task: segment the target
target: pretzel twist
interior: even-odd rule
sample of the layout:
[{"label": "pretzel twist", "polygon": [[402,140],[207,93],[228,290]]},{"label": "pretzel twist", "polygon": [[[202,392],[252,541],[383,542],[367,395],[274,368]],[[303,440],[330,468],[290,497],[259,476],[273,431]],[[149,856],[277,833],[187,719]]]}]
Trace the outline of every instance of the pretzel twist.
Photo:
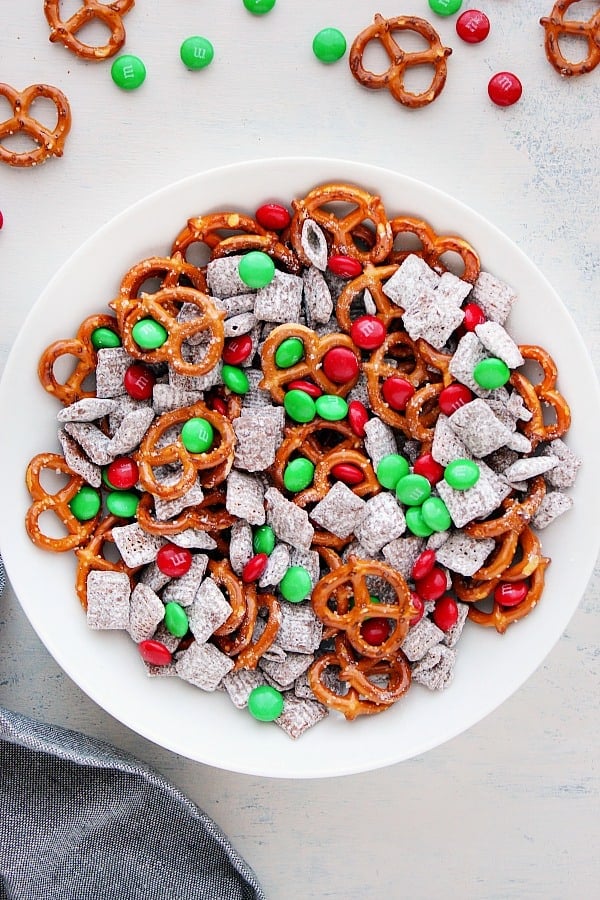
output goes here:
[{"label": "pretzel twist", "polygon": [[[294,211],[290,228],[290,238],[293,248],[304,265],[311,265],[302,247],[302,230],[305,220],[312,219],[323,231],[328,241],[330,253],[353,256],[363,263],[379,263],[384,261],[391,250],[393,241],[389,222],[381,198],[353,185],[332,183],[322,185],[312,190],[302,199],[294,200],[292,204]],[[357,243],[357,239],[362,243],[358,229],[369,221],[374,227],[374,241],[371,247],[361,248]],[[352,208],[349,212],[342,211],[338,214],[330,209],[330,204],[350,204]]]},{"label": "pretzel twist", "polygon": [[[399,264],[410,255],[416,255],[422,258],[432,268],[441,273],[446,272],[447,268],[442,259],[443,254],[453,252],[461,258],[463,265],[463,271],[459,278],[470,283],[474,283],[480,272],[480,262],[477,252],[465,239],[455,235],[439,235],[430,224],[423,220],[412,216],[399,216],[392,219],[390,223],[394,240],[394,249],[390,255],[390,261],[395,264]],[[400,234],[408,234],[416,236],[421,244],[421,250],[410,249],[402,250],[396,248],[397,239]]]},{"label": "pretzel twist", "polygon": [[[42,353],[38,366],[38,376],[41,384],[46,391],[55,396],[66,406],[85,398],[95,396],[95,391],[84,389],[84,383],[95,371],[97,360],[97,353],[91,339],[93,333],[97,328],[105,327],[118,332],[117,320],[108,315],[95,315],[87,318],[81,323],[75,338],[58,340],[47,347]],[[74,357],[77,361],[76,366],[64,382],[59,382],[54,371],[56,361],[65,356]]]},{"label": "pretzel twist", "polygon": [[[78,548],[92,535],[99,519],[99,514],[87,521],[79,521],[71,511],[69,504],[85,484],[84,478],[73,473],[62,456],[51,453],[43,453],[35,456],[30,462],[26,471],[26,485],[33,502],[27,512],[25,521],[27,533],[34,544],[42,549],[54,552],[64,552]],[[67,533],[59,537],[51,537],[41,531],[39,523],[40,516],[47,511],[52,511],[64,527]],[[41,485],[40,476],[44,469],[68,476],[68,482],[54,493],[50,493]]]},{"label": "pretzel twist", "polygon": [[186,508],[176,517],[166,520],[157,520],[153,514],[154,501],[152,495],[146,493],[142,495],[138,504],[136,516],[139,523],[143,530],[151,534],[162,535],[169,535],[178,534],[190,528],[205,531],[214,537],[213,532],[219,532],[231,527],[237,518],[226,511],[225,504],[225,496],[222,492],[217,490],[205,496],[203,501],[198,505]]},{"label": "pretzel twist", "polygon": [[403,310],[391,301],[384,293],[383,284],[397,271],[398,265],[389,265],[377,266],[367,263],[362,274],[348,283],[341,292],[337,300],[335,310],[336,317],[341,329],[347,333],[351,331],[353,320],[352,310],[356,300],[363,296],[364,290],[368,291],[377,309],[376,316],[389,328],[392,323],[401,317]]},{"label": "pretzel twist", "polygon": [[186,287],[190,286],[200,292],[206,293],[207,288],[205,275],[202,269],[187,262],[181,253],[175,253],[170,257],[151,257],[138,262],[126,273],[121,282],[118,296],[110,302],[109,306],[115,311],[120,327],[122,327],[127,315],[137,304],[142,289],[151,280],[158,280],[161,288]]},{"label": "pretzel twist", "polygon": [[[388,89],[394,99],[406,107],[414,109],[428,105],[436,98],[444,87],[447,75],[447,66],[446,59],[452,52],[451,48],[444,47],[437,32],[426,20],[413,16],[400,16],[387,19],[376,13],[373,23],[361,32],[353,41],[349,56],[349,65],[354,78],[365,87],[371,89]],[[433,79],[429,87],[420,93],[409,92],[404,85],[407,68],[422,65],[432,65],[434,69]],[[390,60],[389,68],[379,75],[364,68],[363,58],[368,45],[372,41],[379,41]],[[423,37],[429,45],[425,50],[409,52],[402,49],[394,38],[394,34],[403,31],[415,32]]]},{"label": "pretzel twist", "polygon": [[105,543],[113,543],[112,528],[117,525],[126,524],[125,520],[109,515],[100,521],[92,534],[90,540],[81,547],[75,549],[77,560],[76,591],[83,608],[87,610],[87,583],[88,575],[93,571],[106,571],[124,573],[130,578],[131,588],[135,586],[134,574],[142,567],[129,568],[122,559],[114,560],[107,559],[104,554]]},{"label": "pretzel twist", "polygon": [[[383,658],[397,650],[404,639],[408,630],[410,619],[414,613],[407,584],[401,574],[387,564],[376,560],[367,560],[351,557],[347,563],[333,570],[319,580],[312,592],[311,601],[313,610],[325,625],[346,633],[349,642],[361,655],[371,658]],[[374,617],[390,619],[394,626],[388,638],[379,645],[371,645],[362,637],[361,628],[364,621]],[[367,581],[367,576],[376,576],[388,582],[394,590],[397,603],[373,603]],[[335,599],[340,588],[352,587],[353,607],[342,612],[330,607],[330,602]]]},{"label": "pretzel twist", "polygon": [[[536,361],[542,369],[543,377],[539,383],[533,384],[527,376],[520,372],[513,371],[510,378],[510,383],[521,396],[525,405],[532,415],[531,419],[522,426],[523,432],[530,440],[534,449],[540,442],[550,441],[563,436],[571,425],[571,415],[569,406],[565,398],[556,388],[558,372],[555,362],[548,352],[541,347],[533,345],[520,345],[519,349],[524,359]],[[555,422],[546,425],[544,416],[544,406],[549,407],[555,412]]]},{"label": "pretzel twist", "polygon": [[214,213],[189,219],[185,227],[179,232],[172,246],[172,255],[179,253],[185,258],[190,246],[197,243],[205,244],[211,252],[225,239],[239,233],[247,235],[259,235],[263,236],[268,233],[252,218],[237,212],[230,211]]},{"label": "pretzel twist", "polygon": [[[6,83],[0,83],[0,96],[4,96],[12,107],[12,117],[0,122],[0,161],[15,167],[31,167],[42,163],[50,156],[62,157],[66,139],[71,127],[71,112],[67,97],[57,88],[47,84],[33,84],[20,92]],[[34,102],[41,98],[49,99],[54,105],[57,112],[57,120],[53,130],[47,127],[29,113]],[[17,133],[23,133],[38,146],[32,150],[19,152],[10,150],[1,144],[3,139]]]},{"label": "pretzel twist", "polygon": [[495,517],[481,522],[473,521],[464,526],[464,532],[470,537],[478,539],[497,537],[508,531],[513,531],[520,533],[537,512],[546,493],[546,483],[541,475],[532,480],[525,498],[520,502],[510,497],[504,500],[501,506],[501,512]]},{"label": "pretzel twist", "polygon": [[[202,473],[201,480],[206,487],[214,487],[225,480],[233,464],[235,437],[232,425],[226,417],[210,409],[201,401],[191,406],[179,408],[165,413],[153,421],[145,435],[135,456],[139,469],[139,479],[142,489],[164,500],[176,499],[184,495],[195,483],[198,473]],[[185,448],[179,433],[175,434],[172,430],[179,431],[178,427],[195,416],[209,421],[215,433],[215,442],[212,448],[203,453],[192,453]],[[180,476],[174,484],[166,484],[157,479],[155,468],[174,465],[180,467]]]},{"label": "pretzel twist", "polygon": [[[374,413],[386,423],[403,431],[406,436],[410,438],[410,429],[405,413],[391,408],[385,400],[382,393],[382,384],[385,379],[392,376],[400,376],[407,380],[416,388],[426,383],[430,379],[427,367],[419,352],[417,344],[413,342],[406,332],[391,332],[380,347],[372,353],[369,359],[363,363],[363,370],[365,374],[370,405]],[[399,351],[403,357],[406,353],[405,360],[396,365],[388,361],[395,351]]]},{"label": "pretzel twist", "polygon": [[[114,0],[110,3],[104,3],[97,0],[82,0],[82,6],[66,21],[62,20],[60,14],[60,0],[44,0],[44,12],[50,28],[50,41],[61,43],[78,57],[93,61],[100,61],[114,56],[124,44],[126,36],[122,17],[134,7],[136,0]],[[79,39],[77,34],[82,28],[95,20],[101,22],[111,33],[105,45],[93,46]]]},{"label": "pretzel twist", "polygon": [[[182,375],[199,376],[213,369],[220,359],[224,343],[224,312],[218,310],[210,296],[192,288],[182,287],[163,288],[154,294],[142,294],[130,308],[123,322],[122,333],[123,346],[132,357],[152,364],[166,362]],[[153,319],[164,327],[168,335],[166,341],[155,350],[142,350],[134,340],[132,332],[136,323],[145,318]],[[199,363],[186,361],[183,348],[186,341],[204,335],[208,336],[207,349]],[[184,303],[194,305],[198,311],[197,317],[184,321],[177,321],[177,308]]]},{"label": "pretzel twist", "polygon": [[[360,355],[349,336],[341,333],[332,333],[319,337],[314,331],[300,324],[291,323],[280,325],[273,329],[264,342],[261,353],[263,377],[258,386],[269,391],[276,402],[283,403],[285,392],[285,386],[294,380],[309,377],[326,393],[346,396],[357,382],[360,369]],[[322,369],[322,359],[329,350],[337,347],[346,347],[355,354],[358,364],[358,372],[352,379],[341,384],[333,383]],[[274,357],[280,345],[286,340],[293,337],[298,338],[304,345],[304,354],[302,360],[295,364],[286,368],[278,368]]]},{"label": "pretzel twist", "polygon": [[[587,20],[577,20],[564,18],[569,8],[580,0],[557,0],[554,5],[549,16],[540,19],[540,23],[545,29],[545,51],[548,60],[560,75],[569,77],[585,74],[593,70],[600,61],[600,9]],[[571,36],[583,38],[587,41],[587,56],[579,62],[572,62],[565,57],[560,48],[560,38]]]}]

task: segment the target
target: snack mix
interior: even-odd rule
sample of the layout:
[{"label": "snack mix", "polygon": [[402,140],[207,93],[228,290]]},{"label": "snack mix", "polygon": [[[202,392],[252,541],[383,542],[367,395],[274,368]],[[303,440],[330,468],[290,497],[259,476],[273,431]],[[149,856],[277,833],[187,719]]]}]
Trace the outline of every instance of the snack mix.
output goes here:
[{"label": "snack mix", "polygon": [[[543,347],[516,344],[504,326],[517,296],[509,285],[480,268],[478,253],[464,238],[437,234],[428,222],[403,213],[389,218],[381,198],[354,184],[321,184],[289,206],[267,202],[252,215],[227,210],[191,218],[175,239],[169,254],[137,262],[124,276],[106,312],[86,318],[73,338],[57,341],[45,350],[38,365],[41,385],[64,405],[57,415],[60,450],[37,455],[28,466],[26,480],[32,500],[25,523],[34,545],[55,552],[74,551],[77,560],[76,591],[91,628],[127,630],[150,676],[178,676],[205,691],[225,690],[236,706],[296,738],[329,714],[353,718],[386,711],[415,683],[434,691],[446,688],[453,678],[459,640],[466,621],[501,632],[533,611],[542,596],[547,565],[538,533],[573,505],[569,493],[581,461],[563,440],[570,424],[569,406],[558,390],[556,365]],[[40,515],[50,509],[64,525],[60,539],[41,530]],[[63,486],[51,494],[39,479],[45,469],[62,474]],[[54,364],[63,357],[76,358],[68,377],[59,381]],[[446,268],[450,257],[461,262],[460,277]],[[209,260],[196,266],[201,248]]]}]

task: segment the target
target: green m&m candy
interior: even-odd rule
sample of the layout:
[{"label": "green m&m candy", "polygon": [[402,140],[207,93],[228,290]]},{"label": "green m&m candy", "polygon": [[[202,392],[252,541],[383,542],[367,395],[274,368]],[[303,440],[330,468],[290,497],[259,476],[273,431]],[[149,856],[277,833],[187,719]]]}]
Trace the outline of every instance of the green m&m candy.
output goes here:
[{"label": "green m&m candy", "polygon": [[134,342],[143,350],[151,350],[156,349],[163,345],[168,339],[168,332],[160,323],[151,318],[145,318],[138,321],[133,327],[131,332]]},{"label": "green m&m candy", "polygon": [[318,32],[313,39],[312,48],[315,55],[319,60],[325,63],[332,63],[337,61],[343,57],[346,51],[346,40],[342,32],[335,28],[331,27],[327,27]]},{"label": "green m&m candy", "polygon": [[80,521],[87,521],[94,518],[99,512],[101,504],[101,500],[99,492],[90,486],[83,485],[68,504],[73,515]]},{"label": "green m&m candy", "polygon": [[206,38],[199,36],[192,36],[183,41],[180,47],[180,57],[185,66],[191,70],[196,70],[204,68],[210,64],[214,57],[214,48],[211,42]]},{"label": "green m&m candy", "polygon": [[275,355],[275,363],[280,368],[288,368],[294,365],[302,359],[304,355],[304,346],[302,341],[298,338],[286,338],[277,349]]},{"label": "green m&m candy", "polygon": [[450,514],[443,500],[438,497],[430,497],[423,502],[421,509],[422,518],[426,525],[436,532],[445,531],[450,528],[452,522]]},{"label": "green m&m candy", "polygon": [[286,466],[283,477],[284,485],[287,490],[294,493],[301,491],[308,487],[312,483],[315,470],[315,466],[309,459],[302,457],[295,458]]},{"label": "green m&m candy", "polygon": [[250,389],[250,385],[248,377],[245,371],[241,368],[231,365],[223,364],[221,374],[224,383],[233,393],[240,394],[246,394]]},{"label": "green m&m candy", "polygon": [[510,370],[504,361],[495,357],[490,357],[484,359],[477,363],[473,370],[473,378],[481,388],[488,390],[493,390],[503,386],[507,383],[510,377]]},{"label": "green m&m candy", "polygon": [[449,486],[456,490],[466,490],[474,486],[477,482],[480,476],[480,472],[479,467],[476,462],[466,459],[457,459],[450,462],[446,467],[444,471],[444,479]]},{"label": "green m&m candy", "polygon": [[255,554],[265,553],[268,557],[273,551],[276,541],[276,536],[270,525],[262,525],[255,530],[253,537],[253,547]]},{"label": "green m&m candy", "polygon": [[396,495],[399,501],[407,506],[420,506],[431,494],[431,484],[424,476],[413,473],[405,476],[398,481],[396,487]]},{"label": "green m&m candy", "polygon": [[317,415],[328,421],[339,421],[345,418],[348,413],[348,404],[344,398],[333,394],[323,394],[317,398],[315,404]]},{"label": "green m&m candy", "polygon": [[388,454],[381,459],[377,466],[376,472],[376,476],[379,482],[382,486],[391,490],[395,489],[400,479],[406,477],[409,473],[410,469],[408,461],[402,456],[398,454]]},{"label": "green m&m candy", "polygon": [[136,493],[128,491],[115,491],[108,494],[106,498],[106,506],[111,514],[123,518],[131,518],[135,516],[139,502],[139,497]]},{"label": "green m&m candy", "polygon": [[298,389],[293,389],[285,393],[283,404],[286,412],[294,421],[301,423],[307,423],[313,420],[316,414],[316,405],[314,400],[310,395],[303,391]]},{"label": "green m&m candy", "polygon": [[190,453],[200,453],[208,451],[212,447],[214,440],[214,429],[209,421],[200,417],[195,417],[190,419],[183,425],[181,433],[181,439],[184,446]]},{"label": "green m&m candy", "polygon": [[177,637],[183,637],[187,634],[189,627],[188,617],[182,606],[178,602],[170,601],[165,606],[164,622],[166,630],[171,634]]},{"label": "green m&m candy", "polygon": [[282,694],[275,688],[267,684],[256,686],[250,693],[247,704],[249,713],[256,719],[265,722],[269,722],[275,719],[282,713],[284,706],[284,699]]},{"label": "green m&m candy", "polygon": [[462,0],[429,0],[429,5],[433,12],[441,16],[448,16],[452,15],[458,11],[462,4]]},{"label": "green m&m candy", "polygon": [[125,54],[116,58],[112,64],[111,69],[111,76],[115,84],[119,87],[125,90],[133,90],[141,86],[146,77],[146,69],[144,63],[139,57],[133,55]]},{"label": "green m&m candy", "polygon": [[261,251],[250,251],[241,258],[238,268],[238,273],[240,278],[248,287],[258,289],[266,286],[273,280],[275,269],[274,263],[269,255]]},{"label": "green m&m candy", "polygon": [[122,343],[118,334],[108,327],[102,326],[94,330],[91,335],[91,340],[93,347],[97,350],[107,348],[113,348],[120,347]]},{"label": "green m&m candy", "polygon": [[290,566],[279,584],[279,590],[283,597],[290,602],[294,603],[298,603],[307,598],[312,590],[312,581],[309,573],[303,566]]},{"label": "green m&m candy", "polygon": [[418,537],[429,537],[434,531],[425,521],[423,515],[421,506],[413,506],[406,510],[405,515],[406,524],[409,531],[414,535]]},{"label": "green m&m candy", "polygon": [[277,0],[243,0],[243,4],[247,10],[255,15],[264,15],[272,10]]}]

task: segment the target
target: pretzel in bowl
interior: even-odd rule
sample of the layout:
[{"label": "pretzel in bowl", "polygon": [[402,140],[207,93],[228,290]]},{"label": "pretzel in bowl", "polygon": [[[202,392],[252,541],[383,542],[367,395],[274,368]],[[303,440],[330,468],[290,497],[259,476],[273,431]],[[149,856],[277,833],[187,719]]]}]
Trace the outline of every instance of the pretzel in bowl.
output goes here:
[{"label": "pretzel in bowl", "polygon": [[[66,139],[71,127],[71,113],[69,103],[64,93],[56,87],[46,84],[33,84],[20,92],[6,83],[0,83],[0,96],[4,96],[12,108],[12,116],[0,123],[0,161],[14,167],[31,167],[44,163],[50,156],[62,157]],[[50,129],[30,114],[33,104],[39,99],[47,99],[53,103],[57,112],[57,120],[54,128]],[[36,146],[33,150],[19,152],[7,149],[2,143],[3,139],[18,133],[22,133],[32,140]]]},{"label": "pretzel in bowl", "polygon": [[[38,376],[41,384],[46,391],[56,397],[65,405],[69,405],[79,400],[95,396],[94,391],[86,386],[86,382],[95,371],[97,359],[97,352],[92,343],[92,334],[96,329],[105,328],[116,332],[117,322],[112,316],[99,314],[88,317],[81,324],[75,337],[56,341],[47,347],[42,354],[38,366]],[[55,365],[62,357],[72,357],[77,361],[75,367],[64,381],[59,381],[55,371]]]},{"label": "pretzel in bowl", "polygon": [[[373,23],[361,32],[354,40],[350,49],[349,60],[350,69],[355,79],[365,87],[372,90],[387,89],[395,100],[408,108],[415,109],[423,107],[435,100],[444,87],[447,75],[447,58],[452,52],[451,48],[444,47],[438,34],[428,21],[414,16],[400,16],[387,19],[376,13]],[[412,66],[432,65],[435,69],[430,87],[419,93],[408,91],[405,85],[406,70]],[[379,75],[364,68],[363,59],[367,47],[371,41],[377,41],[381,43],[390,61],[389,68]],[[415,32],[425,39],[429,46],[424,51],[404,51],[393,36],[404,31]]]},{"label": "pretzel in bowl", "polygon": [[[27,533],[34,544],[43,549],[61,553],[76,549],[89,539],[94,532],[99,516],[97,515],[86,521],[79,520],[70,509],[70,503],[85,484],[84,478],[73,473],[62,456],[52,453],[42,453],[34,457],[27,466],[26,479],[27,488],[33,501],[27,512],[26,521]],[[42,514],[51,511],[62,525],[66,533],[56,537],[44,533],[41,529],[39,520]],[[47,491],[41,482],[40,478],[44,470],[67,476],[67,483],[54,492]]]},{"label": "pretzel in bowl", "polygon": [[[126,35],[122,17],[134,7],[136,0],[113,0],[109,3],[99,2],[99,0],[82,0],[82,5],[65,22],[61,17],[61,0],[44,0],[44,12],[50,28],[50,41],[61,43],[78,57],[92,61],[102,61],[115,55],[125,43]],[[80,30],[94,21],[100,21],[109,31],[109,37],[105,45],[93,46],[79,39],[76,35]]]},{"label": "pretzel in bowl", "polygon": [[[548,60],[560,75],[568,77],[586,74],[592,71],[600,61],[600,9],[587,20],[577,20],[566,17],[571,6],[575,5],[580,0],[556,0],[550,15],[540,19],[540,24],[544,27],[545,35],[545,51]],[[584,39],[587,43],[587,56],[577,63],[566,58],[560,48],[560,40],[565,37],[575,37]]]}]

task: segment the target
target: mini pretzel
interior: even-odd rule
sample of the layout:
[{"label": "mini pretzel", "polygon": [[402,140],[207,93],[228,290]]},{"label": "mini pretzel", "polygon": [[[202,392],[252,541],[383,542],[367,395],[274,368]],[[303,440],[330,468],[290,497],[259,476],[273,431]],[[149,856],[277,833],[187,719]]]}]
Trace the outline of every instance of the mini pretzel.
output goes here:
[{"label": "mini pretzel", "polygon": [[[350,49],[349,60],[350,69],[355,79],[365,87],[371,89],[388,89],[395,100],[409,108],[419,108],[429,104],[437,97],[443,88],[447,77],[447,68],[446,57],[452,53],[452,49],[443,46],[436,31],[426,20],[413,16],[400,16],[388,19],[376,13],[373,24],[364,29],[355,39]],[[407,68],[425,65],[433,65],[434,69],[433,79],[428,89],[420,93],[414,93],[406,90],[404,81]],[[380,75],[364,69],[363,58],[368,44],[375,39],[380,42],[390,60],[390,67]],[[418,33],[428,42],[429,46],[426,50],[408,52],[403,50],[393,37],[395,32],[410,31]]]},{"label": "mini pretzel", "polygon": [[[27,533],[34,544],[42,549],[54,552],[64,552],[78,548],[92,535],[99,519],[99,515],[87,521],[78,520],[71,511],[69,504],[86,482],[83,478],[73,473],[62,456],[50,453],[36,455],[30,462],[26,471],[26,485],[33,502],[27,512],[25,521]],[[47,511],[53,511],[68,533],[55,538],[42,533],[39,524],[40,516]],[[47,470],[68,475],[68,482],[54,493],[48,493],[41,484],[40,477],[43,470]]]},{"label": "mini pretzel", "polygon": [[171,257],[153,257],[143,260],[132,267],[122,279],[118,296],[108,305],[115,311],[121,328],[127,315],[136,304],[139,298],[143,286],[151,279],[158,279],[160,283],[160,288],[171,288],[179,286],[185,287],[190,286],[203,293],[207,291],[206,279],[203,270],[187,262],[180,253],[176,253]]},{"label": "mini pretzel", "polygon": [[129,568],[121,558],[115,561],[111,561],[104,556],[104,546],[107,542],[113,544],[112,529],[115,525],[123,524],[123,520],[110,515],[101,520],[88,542],[83,546],[75,550],[78,562],[76,581],[76,591],[83,608],[87,610],[87,579],[90,572],[95,571],[108,571],[126,573],[130,578],[132,589],[135,585],[133,575],[139,568]]},{"label": "mini pretzel", "polygon": [[224,239],[215,246],[211,255],[211,259],[232,255],[245,253],[249,251],[259,251],[265,253],[282,264],[287,271],[296,275],[302,270],[302,265],[297,256],[287,247],[282,243],[277,235],[270,233],[262,235],[254,234],[239,234]]},{"label": "mini pretzel", "polygon": [[407,436],[414,440],[418,440],[422,444],[431,445],[434,437],[435,425],[440,411],[437,400],[444,386],[443,382],[430,382],[417,389],[406,405],[404,416]]},{"label": "mini pretzel", "polygon": [[543,477],[539,476],[530,483],[527,495],[523,501],[519,502],[513,498],[507,498],[501,505],[502,512],[496,517],[482,522],[473,521],[464,526],[464,532],[470,537],[477,539],[496,537],[508,531],[515,531],[519,534],[531,520],[539,508],[546,493],[546,485]]},{"label": "mini pretzel", "polygon": [[[294,250],[304,265],[310,265],[310,261],[305,255],[302,244],[302,230],[305,220],[312,219],[323,230],[328,240],[331,253],[352,256],[364,264],[368,262],[377,263],[383,262],[392,248],[392,235],[386,212],[380,197],[373,195],[354,185],[340,184],[324,184],[312,190],[305,198],[292,201],[294,212],[290,228],[290,237]],[[372,222],[375,227],[375,240],[373,246],[362,250],[356,243],[357,229],[367,221]],[[352,204],[352,210],[339,216],[326,207],[333,203]]]},{"label": "mini pretzel", "polygon": [[[60,0],[44,0],[44,12],[51,29],[50,41],[61,43],[79,57],[94,61],[99,61],[114,56],[123,45],[126,37],[122,17],[135,5],[135,0],[114,0],[109,4],[95,0],[82,0],[82,5],[65,23],[60,16]],[[76,37],[78,30],[97,19],[109,29],[110,36],[106,44],[101,46],[90,46]]]},{"label": "mini pretzel", "polygon": [[389,328],[392,322],[401,317],[403,310],[387,298],[383,290],[383,284],[397,271],[398,265],[373,266],[371,263],[367,263],[362,274],[348,283],[343,289],[337,300],[335,311],[338,322],[343,331],[350,333],[355,316],[352,314],[353,306],[356,300],[361,297],[365,290],[369,291],[377,310],[376,316]]},{"label": "mini pretzel", "polygon": [[[347,422],[341,421],[328,422],[317,418],[310,422],[303,425],[287,427],[285,436],[276,452],[275,460],[269,471],[275,484],[282,491],[284,471],[291,458],[297,454],[304,456],[316,466],[333,452],[340,452],[344,453],[358,450],[362,445],[361,439],[356,436]],[[334,434],[339,435],[341,439],[331,447],[328,443],[327,438]]]},{"label": "mini pretzel", "polygon": [[[407,658],[401,650],[397,650],[392,656],[375,659],[357,659],[346,639],[341,634],[335,640],[335,652],[343,664],[339,674],[339,678],[349,683],[361,696],[379,705],[385,705],[396,702],[407,692],[411,682],[411,670]],[[376,676],[376,682],[370,681],[370,676]]]},{"label": "mini pretzel", "polygon": [[[533,360],[541,366],[543,373],[542,381],[534,385],[523,373],[515,371],[511,374],[510,383],[520,394],[526,407],[532,414],[532,418],[522,426],[523,433],[531,440],[534,449],[541,441],[550,441],[563,436],[570,426],[571,422],[570,408],[565,398],[556,388],[558,371],[555,362],[547,351],[540,347],[532,345],[520,345],[519,349],[524,360]],[[544,423],[544,405],[552,407],[557,420],[551,424]]]},{"label": "mini pretzel", "polygon": [[[349,336],[341,333],[332,333],[319,337],[314,331],[300,324],[290,323],[280,325],[273,329],[265,340],[261,352],[263,375],[259,387],[270,391],[272,397],[277,403],[282,403],[285,395],[285,386],[294,380],[309,377],[326,393],[345,396],[357,382],[360,369],[360,355]],[[322,360],[326,353],[335,347],[347,347],[355,354],[359,364],[356,376],[342,384],[333,383],[326,375],[321,366]],[[275,361],[275,353],[284,340],[292,337],[300,339],[304,346],[304,355],[301,361],[287,368],[278,368]]]},{"label": "mini pretzel", "polygon": [[[363,480],[350,488],[356,495],[364,498],[373,496],[381,491],[381,486],[378,481],[370,459],[358,450],[336,449],[330,452],[316,464],[312,485],[292,498],[300,508],[318,502],[325,497],[331,487],[331,471],[337,464],[351,464],[363,472]],[[306,455],[301,447],[300,454]]]},{"label": "mini pretzel", "polygon": [[542,560],[541,547],[539,539],[528,525],[519,533],[507,532],[499,538],[498,548],[489,564],[479,570],[471,577],[456,575],[453,579],[453,586],[458,598],[464,602],[473,603],[486,599],[501,581],[513,582],[527,578],[534,572]]},{"label": "mini pretzel", "polygon": [[[122,332],[123,346],[131,356],[151,364],[166,362],[182,375],[195,376],[204,374],[212,369],[220,359],[224,343],[223,311],[218,310],[210,296],[192,288],[182,287],[162,288],[155,294],[143,294],[129,311],[123,323]],[[136,323],[149,317],[162,325],[168,333],[167,341],[155,350],[142,350],[135,341],[131,332]],[[191,338],[204,334],[209,336],[208,348],[200,362],[188,362],[183,355],[183,343]],[[198,309],[198,317],[186,321],[178,321],[173,305],[189,303]]]},{"label": "mini pretzel", "polygon": [[[414,615],[408,585],[400,573],[387,564],[379,561],[359,559],[351,557],[350,561],[322,577],[313,590],[311,600],[313,610],[325,625],[345,632],[350,643],[362,655],[371,658],[385,658],[397,650],[407,634],[410,618]],[[387,639],[379,645],[371,645],[362,636],[361,627],[365,619],[380,617],[392,620],[394,627]],[[397,603],[373,603],[367,581],[367,576],[377,576],[388,582],[395,592]],[[330,608],[330,601],[336,597],[336,591],[347,586],[352,588],[353,607],[343,612]]]},{"label": "mini pretzel", "polygon": [[[404,413],[391,408],[384,399],[382,393],[382,381],[391,376],[400,376],[410,382],[415,388],[428,381],[429,375],[427,368],[418,351],[417,346],[405,332],[391,332],[378,349],[372,353],[370,359],[363,364],[370,404],[374,413],[386,423],[403,431],[406,436],[410,436],[410,429]],[[387,360],[392,356],[394,350],[399,350],[408,359],[397,366]]]},{"label": "mini pretzel", "polygon": [[[249,592],[238,577],[234,573],[228,560],[225,558],[218,561],[210,560],[208,568],[210,576],[217,585],[225,590],[227,600],[232,608],[232,612],[228,618],[213,634],[220,637],[231,634],[240,628],[247,614]],[[256,611],[253,617],[256,618]]]},{"label": "mini pretzel", "polygon": [[[50,156],[62,157],[65,140],[71,128],[71,113],[67,98],[58,88],[45,84],[33,84],[19,92],[6,83],[0,83],[0,96],[5,96],[12,108],[12,117],[0,123],[0,162],[16,167],[31,167],[42,163]],[[57,111],[57,122],[52,130],[30,115],[30,109],[35,100],[45,98],[53,103]],[[8,150],[1,142],[4,138],[20,132],[25,133],[37,146],[34,150],[20,152]]]},{"label": "mini pretzel", "polygon": [[261,593],[257,595],[257,607],[267,610],[267,616],[265,626],[258,638],[252,640],[237,654],[234,670],[245,669],[255,669],[259,661],[267,650],[272,646],[278,634],[282,619],[280,602],[272,593]]},{"label": "mini pretzel", "polygon": [[513,607],[504,607],[494,600],[491,612],[485,612],[474,606],[469,607],[468,617],[476,623],[488,627],[494,627],[498,633],[503,634],[509,625],[527,616],[537,604],[541,597],[545,582],[545,570],[550,562],[548,558],[542,557],[531,576],[527,594],[521,602]]},{"label": "mini pretzel", "polygon": [[416,342],[417,351],[423,362],[431,369],[435,369],[440,373],[444,388],[455,381],[454,377],[450,371],[450,365],[453,355],[452,353],[445,353],[436,349],[421,337]]},{"label": "mini pretzel", "polygon": [[472,246],[463,238],[453,235],[439,235],[430,224],[421,219],[409,216],[400,216],[391,220],[390,224],[395,241],[399,234],[410,234],[416,236],[422,245],[420,250],[409,249],[401,250],[394,248],[390,255],[390,261],[399,265],[408,255],[416,255],[422,258],[432,268],[439,272],[443,272],[447,270],[441,258],[444,253],[452,252],[458,254],[462,259],[464,270],[459,278],[470,283],[475,282],[480,272],[480,261],[478,255]]},{"label": "mini pretzel", "polygon": [[[232,425],[227,418],[210,409],[202,401],[191,406],[179,408],[165,413],[153,422],[146,433],[135,456],[138,463],[140,484],[143,489],[164,500],[171,500],[183,496],[195,483],[198,471],[204,474],[206,486],[213,487],[224,481],[233,463],[235,436]],[[184,447],[180,434],[164,446],[165,435],[169,435],[174,426],[181,426],[190,419],[197,417],[206,419],[215,431],[215,445],[204,453],[191,453]],[[180,467],[181,475],[175,484],[164,484],[156,478],[155,468],[174,465]]]},{"label": "mini pretzel", "polygon": [[[107,315],[96,315],[86,318],[81,324],[75,338],[59,340],[48,346],[41,355],[38,367],[38,377],[44,389],[55,396],[66,406],[84,398],[95,396],[95,391],[84,389],[84,382],[96,371],[97,353],[92,343],[91,337],[96,328],[105,327],[117,332],[118,328],[116,319]],[[64,356],[76,357],[77,361],[75,368],[63,384],[58,381],[54,372],[54,367],[57,360]]]},{"label": "mini pretzel", "polygon": [[[600,9],[586,21],[565,18],[565,15],[571,6],[580,0],[557,0],[549,16],[540,19],[540,23],[545,29],[545,51],[548,60],[561,76],[573,76],[585,74],[593,70],[600,61]],[[575,63],[565,58],[560,48],[560,39],[565,36],[584,37],[588,45],[588,53],[586,58],[580,62]]]},{"label": "mini pretzel", "polygon": [[143,494],[139,502],[136,515],[138,522],[143,530],[151,534],[162,535],[178,534],[190,528],[205,531],[214,537],[213,532],[219,532],[231,527],[236,517],[228,513],[225,507],[225,496],[219,490],[205,496],[203,501],[198,505],[186,508],[176,517],[166,520],[157,520],[153,514],[154,501],[151,495],[147,493]]},{"label": "mini pretzel", "polygon": [[179,253],[185,258],[190,246],[196,243],[205,244],[211,252],[225,239],[240,233],[248,235],[266,235],[267,233],[253,218],[236,212],[219,212],[189,219],[186,225],[177,236],[172,247],[172,255]]}]

